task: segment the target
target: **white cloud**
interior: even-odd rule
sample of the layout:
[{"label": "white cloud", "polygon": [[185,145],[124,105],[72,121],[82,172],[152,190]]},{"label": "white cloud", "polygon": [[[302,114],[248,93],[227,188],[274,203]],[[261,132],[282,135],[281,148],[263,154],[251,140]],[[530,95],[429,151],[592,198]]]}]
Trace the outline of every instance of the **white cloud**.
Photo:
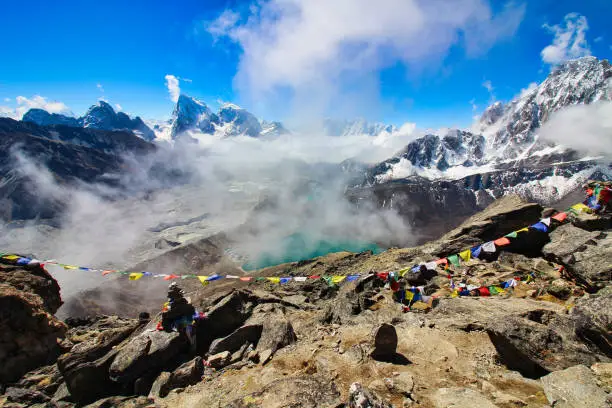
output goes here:
[{"label": "white cloud", "polygon": [[554,35],[553,43],[544,48],[541,52],[542,61],[547,64],[556,65],[568,60],[591,55],[590,49],[586,39],[586,32],[589,28],[587,18],[577,13],[569,13],[564,18],[563,22],[559,25],[550,26],[544,23],[544,28]]},{"label": "white cloud", "polygon": [[166,84],[166,86],[170,95],[170,99],[174,102],[177,102],[180,94],[179,78],[173,75],[169,74],[165,76]]},{"label": "white cloud", "polygon": [[588,105],[578,105],[569,107],[554,114],[542,127],[539,132],[540,137],[585,153],[597,156],[603,155],[612,158],[612,102],[606,101],[601,101]]},{"label": "white cloud", "polygon": [[7,102],[10,102],[11,100],[11,99],[7,97],[3,99],[5,100],[3,101]]},{"label": "white cloud", "polygon": [[600,43],[599,42],[603,41],[603,36],[600,36],[594,39],[595,44],[596,43]]},{"label": "white cloud", "polygon": [[227,9],[219,18],[208,25],[208,32],[216,38],[225,36],[237,43],[243,50],[235,82],[238,89],[255,100],[289,90],[295,100],[301,96],[317,94],[321,102],[330,103],[337,97],[348,93],[343,87],[351,90],[351,95],[346,95],[341,102],[350,102],[355,99],[355,89],[361,87],[370,94],[378,91],[377,72],[398,62],[422,69],[431,67],[431,63],[440,63],[454,45],[460,43],[470,55],[485,52],[496,42],[513,35],[523,18],[525,7],[512,2],[495,16],[487,0],[334,0],[272,0],[251,6],[249,15],[241,17]]},{"label": "white cloud", "polygon": [[13,119],[18,119],[15,110],[9,107],[4,106],[0,106],[0,117],[7,117]]},{"label": "white cloud", "polygon": [[492,93],[494,89],[490,80],[485,80],[482,84],[483,87],[490,93]]},{"label": "white cloud", "polygon": [[535,82],[533,82],[529,84],[527,88],[521,89],[520,93],[518,96],[518,98],[522,98],[535,90],[538,86],[539,85]]},{"label": "white cloud", "polygon": [[116,102],[115,107],[117,110],[118,111],[122,111],[123,109],[121,105],[117,103]]},{"label": "white cloud", "polygon": [[103,84],[98,83],[97,82],[96,86],[100,92],[104,93],[104,89],[102,85]]},{"label": "white cloud", "polygon": [[36,108],[45,110],[50,113],[57,113],[72,116],[72,113],[64,103],[57,101],[48,101],[47,98],[39,95],[34,95],[31,99],[23,96],[16,96],[17,107],[14,111],[14,115],[18,120],[30,109]]}]

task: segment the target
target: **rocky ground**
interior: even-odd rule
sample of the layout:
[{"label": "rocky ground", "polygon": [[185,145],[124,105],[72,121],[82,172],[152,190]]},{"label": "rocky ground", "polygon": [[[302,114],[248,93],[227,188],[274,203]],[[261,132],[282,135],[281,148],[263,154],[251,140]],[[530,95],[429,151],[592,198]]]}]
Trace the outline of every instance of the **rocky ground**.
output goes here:
[{"label": "rocky ground", "polygon": [[[425,293],[437,297],[436,302],[417,302],[405,313],[375,272],[398,270],[486,242],[533,223],[554,211],[510,196],[499,200],[440,239],[415,248],[395,248],[378,255],[339,253],[303,262],[282,265],[257,272],[259,276],[295,276],[363,274],[359,280],[330,287],[323,279],[279,284],[224,279],[199,288],[189,280],[182,281],[194,305],[208,316],[197,326],[197,348],[195,352],[181,335],[154,330],[159,317],[146,320],[124,318],[105,316],[59,321],[52,316],[59,305],[59,289],[41,267],[25,268],[3,264],[0,273],[0,347],[1,406],[8,407],[235,407],[603,407],[612,406],[612,371],[612,225],[609,217],[574,216],[548,234],[529,231],[488,261],[474,260],[447,272],[439,268],[437,276],[405,275],[410,283],[425,285]],[[448,274],[476,285],[491,285],[519,276],[518,286],[492,297],[451,297]]]}]

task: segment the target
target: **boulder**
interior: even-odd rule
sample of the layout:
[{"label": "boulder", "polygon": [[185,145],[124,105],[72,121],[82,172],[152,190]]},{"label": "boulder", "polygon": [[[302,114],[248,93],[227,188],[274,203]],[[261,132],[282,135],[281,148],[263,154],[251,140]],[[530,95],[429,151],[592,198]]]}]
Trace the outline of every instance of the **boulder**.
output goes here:
[{"label": "boulder", "polygon": [[[34,293],[16,288],[8,284],[0,283],[0,335],[0,383],[12,382],[17,380],[28,371],[37,367],[54,362],[61,352],[57,339],[64,337],[67,329],[65,325],[52,315],[41,297]],[[5,273],[1,271],[0,276]]]},{"label": "boulder", "polygon": [[184,388],[190,385],[194,385],[201,381],[204,370],[204,366],[202,358],[198,356],[192,360],[185,363],[171,373],[167,372],[162,372],[154,382],[149,393],[149,397],[165,397],[172,389],[179,388]]},{"label": "boulder", "polygon": [[580,281],[585,283],[591,287],[593,291],[603,288],[606,284],[612,280],[612,262],[609,261],[612,259],[612,234],[608,234],[604,237],[595,241],[594,245],[586,245],[584,250],[574,253],[572,260],[566,267],[569,272]]},{"label": "boulder", "polygon": [[343,406],[340,398],[340,394],[336,388],[335,384],[327,378],[315,375],[302,376],[294,376],[273,380],[257,391],[240,397],[223,407],[230,408],[261,407],[293,407],[308,408],[331,407],[339,407]]},{"label": "boulder", "polygon": [[[81,404],[86,404],[111,395],[119,390],[119,386],[109,378],[109,369],[118,351],[114,347],[119,345],[131,335],[138,326],[135,322],[131,324],[127,321],[114,319],[101,319],[95,323],[103,327],[89,328],[78,328],[80,337],[84,337],[88,339],[76,345],[69,352],[61,356],[57,361],[57,365],[66,383],[67,387],[75,401]],[[103,329],[112,323],[114,328]],[[123,322],[122,326],[114,325]]]},{"label": "boulder", "polygon": [[67,327],[53,315],[62,304],[59,287],[56,280],[43,268],[39,266],[21,266],[11,265],[14,261],[2,260],[0,279],[0,333],[0,384],[14,381],[30,370],[45,364],[53,363],[62,351],[57,338],[64,338]]},{"label": "boulder", "polygon": [[170,386],[171,372],[165,372],[160,373],[153,383],[149,392],[149,397],[154,398],[160,397],[162,398],[168,395],[168,394],[172,388]]},{"label": "boulder", "polygon": [[608,214],[604,215],[598,215],[594,214],[582,213],[575,214],[572,212],[568,212],[568,220],[574,225],[579,228],[586,230],[592,231],[608,229],[612,228],[612,216]]},{"label": "boulder", "polygon": [[444,235],[438,240],[423,246],[424,251],[439,257],[445,257],[475,245],[494,240],[509,233],[539,221],[541,216],[542,208],[539,204],[526,202],[517,195],[507,195],[495,201],[484,210],[469,218],[458,227]]},{"label": "boulder", "polygon": [[250,316],[254,306],[253,295],[246,291],[240,290],[235,290],[221,299],[207,311],[207,318],[199,321],[196,330],[198,348],[198,352],[205,353],[209,348],[213,340],[227,336],[243,325]]},{"label": "boulder", "polygon": [[8,387],[5,391],[4,396],[8,402],[27,404],[28,406],[32,404],[49,402],[50,398],[41,392],[33,390],[13,387]]},{"label": "boulder", "polygon": [[223,351],[227,351],[234,353],[247,343],[257,344],[262,333],[263,325],[255,324],[253,325],[245,325],[240,327],[230,334],[228,336],[215,340],[211,345],[208,352],[210,354],[217,354]]},{"label": "boulder", "polygon": [[224,367],[230,363],[231,358],[231,354],[229,351],[226,351],[210,356],[207,361],[210,366],[211,367],[215,369],[219,369]]},{"label": "boulder", "polygon": [[377,395],[360,384],[355,382],[350,385],[349,391],[349,395],[348,404],[349,408],[394,408],[391,404],[385,401]]},{"label": "boulder", "polygon": [[551,261],[558,263],[565,264],[570,263],[569,259],[575,252],[579,252],[585,249],[587,245],[595,245],[595,240],[602,237],[601,231],[588,231],[578,228],[571,224],[564,224],[549,233],[550,241],[542,248],[542,252],[545,257]]},{"label": "boulder", "polygon": [[395,357],[398,342],[398,338],[396,330],[394,326],[390,324],[384,323],[376,329],[373,335],[371,356],[376,359],[389,359]]},{"label": "boulder", "polygon": [[174,364],[178,356],[189,349],[189,341],[182,335],[177,332],[168,332],[153,330],[148,330],[129,340],[127,345],[119,350],[110,367],[109,372],[110,378],[114,381],[121,383],[130,383],[145,374],[153,377],[168,365]]},{"label": "boulder", "polygon": [[550,404],[556,408],[606,407],[607,403],[607,393],[596,384],[596,378],[594,374],[590,369],[583,365],[578,365],[561,371],[557,371],[541,378],[545,394]]},{"label": "boulder", "polygon": [[497,408],[499,407],[489,400],[482,394],[476,390],[468,388],[454,387],[450,388],[441,388],[436,391],[432,397],[433,406],[436,408],[446,408],[450,407],[457,408],[470,408],[474,407],[485,408]]},{"label": "boulder", "polygon": [[292,324],[283,316],[279,314],[276,314],[264,321],[260,339],[257,345],[257,350],[265,350],[270,349],[274,353],[280,349],[296,342],[297,340]]}]

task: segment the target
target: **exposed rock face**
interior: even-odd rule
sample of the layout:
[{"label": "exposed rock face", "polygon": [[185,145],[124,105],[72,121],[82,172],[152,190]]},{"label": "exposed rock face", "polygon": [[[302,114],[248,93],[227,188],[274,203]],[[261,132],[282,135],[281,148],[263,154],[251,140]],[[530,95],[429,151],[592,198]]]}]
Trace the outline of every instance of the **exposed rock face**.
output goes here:
[{"label": "exposed rock face", "polygon": [[349,394],[349,404],[348,404],[350,408],[392,408],[392,405],[383,400],[375,394],[366,388],[365,388],[358,383],[354,383],[350,385]]},{"label": "exposed rock face", "polygon": [[0,264],[0,328],[0,385],[19,379],[23,374],[32,369],[52,362],[58,357],[61,351],[58,340],[64,337],[67,328],[63,323],[56,319],[53,315],[62,303],[58,283],[41,266],[21,267],[4,264]]},{"label": "exposed rock face", "polygon": [[562,408],[597,407],[605,407],[609,401],[607,399],[608,395],[605,390],[597,385],[596,377],[592,371],[587,367],[583,365],[577,365],[561,371],[554,372],[546,376],[541,379],[547,399],[551,406]]},{"label": "exposed rock face", "polygon": [[22,118],[22,121],[35,123],[41,126],[60,125],[76,127],[80,126],[79,119],[60,114],[54,113],[50,113],[42,109],[34,108],[27,111]]}]

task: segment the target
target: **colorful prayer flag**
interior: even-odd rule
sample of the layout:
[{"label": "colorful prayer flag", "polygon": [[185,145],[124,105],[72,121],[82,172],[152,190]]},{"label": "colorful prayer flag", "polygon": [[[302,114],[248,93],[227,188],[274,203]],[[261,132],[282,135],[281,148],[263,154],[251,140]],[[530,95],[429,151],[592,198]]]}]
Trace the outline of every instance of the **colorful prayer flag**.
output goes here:
[{"label": "colorful prayer flag", "polygon": [[15,255],[6,255],[2,257],[3,259],[10,260],[16,260],[20,258],[19,256]]},{"label": "colorful prayer flag", "polygon": [[459,267],[460,265],[460,263],[458,255],[454,254],[456,255],[452,255],[448,257],[447,256],[448,261],[453,265]]},{"label": "colorful prayer flag", "polygon": [[343,281],[346,277],[347,276],[343,276],[337,275],[332,277],[332,281],[334,284],[338,284]]},{"label": "colorful prayer flag", "polygon": [[546,217],[548,218],[544,218],[539,221],[541,222],[548,227],[550,226],[551,221],[550,217]]},{"label": "colorful prayer flag", "polygon": [[197,277],[199,281],[200,281],[203,286],[205,286],[209,283],[208,281],[208,277],[210,276],[206,276],[198,275]]},{"label": "colorful prayer flag", "polygon": [[293,278],[289,277],[282,277],[281,276],[279,284],[280,283],[281,284],[285,284],[289,282]]},{"label": "colorful prayer flag", "polygon": [[252,280],[254,278],[249,276],[243,276],[245,277],[240,277],[240,280],[243,281],[247,281],[247,282]]},{"label": "colorful prayer flag", "polygon": [[511,232],[505,235],[505,237],[512,238],[517,238],[518,236],[518,235],[517,231],[512,231],[514,232]]},{"label": "colorful prayer flag", "polygon": [[78,267],[73,265],[62,265],[65,270],[74,270],[78,269]]},{"label": "colorful prayer flag", "polygon": [[309,278],[307,277],[293,277],[293,280],[297,282],[304,282]]},{"label": "colorful prayer flag", "polygon": [[540,222],[537,223],[532,225],[531,227],[536,230],[543,232],[548,232],[548,228],[544,223]]},{"label": "colorful prayer flag", "polygon": [[471,249],[471,254],[472,258],[478,258],[482,250],[482,248],[480,245],[472,248]]},{"label": "colorful prayer flag", "polygon": [[467,249],[459,253],[459,255],[463,261],[467,262],[468,261],[471,259],[471,249]]},{"label": "colorful prayer flag", "polygon": [[443,258],[439,259],[435,261],[438,265],[443,264],[448,264],[448,262],[447,258]]},{"label": "colorful prayer flag", "polygon": [[494,244],[497,246],[505,246],[510,244],[511,243],[509,239],[505,237],[503,237],[494,241]]},{"label": "colorful prayer flag", "polygon": [[280,283],[280,278],[278,277],[266,277],[267,280],[273,283],[278,284]]},{"label": "colorful prayer flag", "polygon": [[563,212],[560,212],[552,217],[552,219],[554,219],[560,222],[564,222],[567,218],[567,213]]},{"label": "colorful prayer flag", "polygon": [[496,248],[494,242],[490,242],[492,241],[482,244],[482,251],[489,253],[492,253],[496,252]]},{"label": "colorful prayer flag", "polygon": [[129,280],[134,281],[139,279],[143,277],[144,274],[143,273],[135,272],[134,273],[130,273],[129,278]]},{"label": "colorful prayer flag", "polygon": [[348,275],[347,277],[347,281],[353,281],[357,280],[360,276],[361,275]]},{"label": "colorful prayer flag", "polygon": [[425,265],[428,270],[436,270],[438,264],[434,261],[432,261],[425,264]]}]

